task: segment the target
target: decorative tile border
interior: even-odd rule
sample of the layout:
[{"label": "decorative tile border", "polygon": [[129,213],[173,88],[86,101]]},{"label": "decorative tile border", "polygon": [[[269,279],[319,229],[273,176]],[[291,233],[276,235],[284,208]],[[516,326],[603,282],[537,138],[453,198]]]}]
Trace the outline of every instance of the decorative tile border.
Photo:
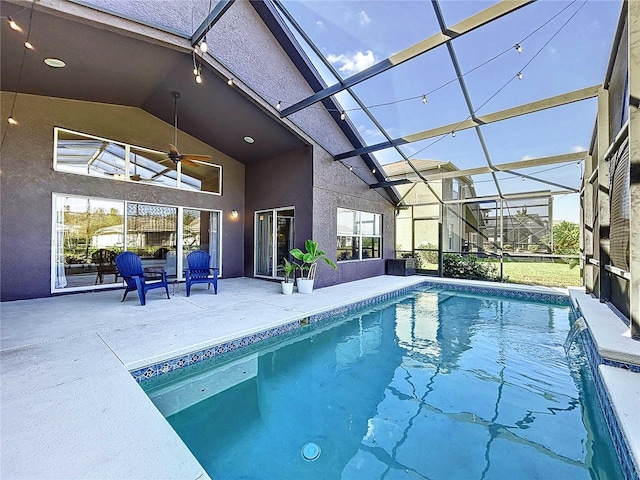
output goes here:
[{"label": "decorative tile border", "polygon": [[552,293],[534,292],[523,290],[482,286],[455,284],[426,281],[422,285],[430,287],[467,293],[489,295],[503,297],[520,299],[538,302],[543,302],[570,306],[571,304],[569,295],[558,293]]},{"label": "decorative tile border", "polygon": [[204,349],[169,359],[159,363],[141,368],[130,372],[134,379],[139,383],[170,373],[188,366],[211,361],[221,355],[230,353],[252,345],[293,331],[299,328],[306,323],[305,318],[277,327],[246,336],[230,341],[210,346]]},{"label": "decorative tile border", "polygon": [[626,364],[605,359],[600,355],[588,327],[578,335],[584,348],[594,382],[596,391],[604,414],[609,431],[612,437],[615,448],[625,476],[625,480],[640,480],[640,473],[636,467],[627,443],[624,437],[602,378],[597,367],[601,364],[627,369],[634,372],[640,373],[640,366]]}]

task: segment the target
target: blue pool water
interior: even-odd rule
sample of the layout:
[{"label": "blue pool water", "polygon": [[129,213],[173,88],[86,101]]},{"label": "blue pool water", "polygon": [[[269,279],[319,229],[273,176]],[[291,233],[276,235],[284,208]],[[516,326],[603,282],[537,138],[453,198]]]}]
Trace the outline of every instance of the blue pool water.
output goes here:
[{"label": "blue pool water", "polygon": [[143,383],[145,390],[212,478],[218,480],[253,479],[277,480],[332,479],[443,479],[623,479],[581,346],[574,343],[567,353],[563,347],[573,319],[569,306],[527,302],[514,299],[422,289],[408,295],[353,314],[305,326],[269,345],[257,344]]}]

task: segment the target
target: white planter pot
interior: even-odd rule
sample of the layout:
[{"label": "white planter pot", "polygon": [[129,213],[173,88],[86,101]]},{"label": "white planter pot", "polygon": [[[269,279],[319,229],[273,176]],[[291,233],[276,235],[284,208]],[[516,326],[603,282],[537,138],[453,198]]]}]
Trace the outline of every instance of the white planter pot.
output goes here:
[{"label": "white planter pot", "polygon": [[292,282],[286,282],[282,281],[281,283],[282,289],[282,293],[286,295],[289,295],[293,293],[294,283]]},{"label": "white planter pot", "polygon": [[297,282],[298,293],[307,294],[312,293],[313,289],[314,279],[299,278],[298,277]]}]

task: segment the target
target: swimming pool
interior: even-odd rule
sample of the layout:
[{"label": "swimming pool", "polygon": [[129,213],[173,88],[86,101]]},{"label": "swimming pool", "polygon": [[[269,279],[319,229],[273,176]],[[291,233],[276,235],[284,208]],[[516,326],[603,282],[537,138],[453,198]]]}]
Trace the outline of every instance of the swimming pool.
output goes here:
[{"label": "swimming pool", "polygon": [[149,395],[213,479],[325,479],[424,478],[433,479],[530,478],[611,479],[623,478],[581,346],[573,343],[567,355],[563,347],[573,319],[569,304],[531,302],[509,298],[422,288],[398,298],[303,327],[248,347],[215,356],[210,360],[141,383]]}]

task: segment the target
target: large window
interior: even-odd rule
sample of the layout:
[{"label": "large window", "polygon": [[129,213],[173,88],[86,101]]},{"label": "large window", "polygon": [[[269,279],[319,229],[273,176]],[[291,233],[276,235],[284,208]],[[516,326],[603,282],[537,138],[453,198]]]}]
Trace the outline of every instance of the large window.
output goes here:
[{"label": "large window", "polygon": [[54,131],[55,140],[54,169],[58,171],[99,177],[103,178],[190,190],[221,194],[222,182],[222,167],[209,161],[193,160],[189,164],[182,162],[174,163],[169,157],[167,152],[160,152],[71,131],[56,127]]},{"label": "large window", "polygon": [[156,205],[95,198],[54,194],[54,206],[52,268],[52,293],[64,291],[83,290],[111,286],[122,282],[115,265],[115,257],[124,250],[132,251],[140,256],[144,267],[163,267],[170,278],[182,279],[182,270],[186,265],[186,255],[195,250],[206,250],[211,256],[211,266],[220,268],[220,213],[216,211],[202,210],[171,206]]},{"label": "large window", "polygon": [[377,214],[337,208],[337,261],[361,260],[381,257],[381,215]]}]

